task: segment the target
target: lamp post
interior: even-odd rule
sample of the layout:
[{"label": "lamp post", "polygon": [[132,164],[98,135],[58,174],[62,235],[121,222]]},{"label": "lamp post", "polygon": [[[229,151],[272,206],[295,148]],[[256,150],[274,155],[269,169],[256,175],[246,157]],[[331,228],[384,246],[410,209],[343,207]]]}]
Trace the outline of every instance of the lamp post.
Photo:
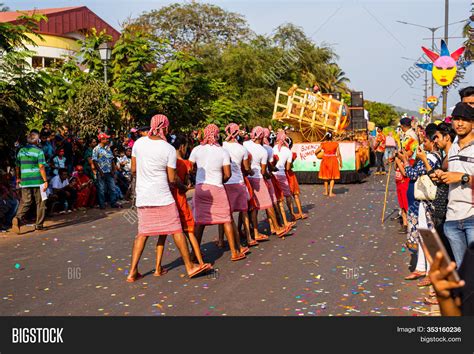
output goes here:
[{"label": "lamp post", "polygon": [[107,64],[111,57],[111,54],[112,50],[109,46],[107,42],[103,42],[98,48],[100,57],[104,64],[104,81],[107,85],[108,82],[107,75]]}]

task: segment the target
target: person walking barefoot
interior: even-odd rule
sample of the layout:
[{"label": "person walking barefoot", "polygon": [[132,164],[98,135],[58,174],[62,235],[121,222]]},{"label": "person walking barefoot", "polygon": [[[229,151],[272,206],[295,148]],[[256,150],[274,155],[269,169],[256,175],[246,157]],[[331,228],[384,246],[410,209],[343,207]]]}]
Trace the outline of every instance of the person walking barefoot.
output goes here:
[{"label": "person walking barefoot", "polygon": [[[132,156],[131,169],[132,175],[136,175],[136,203],[138,219],[138,233],[133,244],[131,264],[127,282],[134,282],[143,277],[139,272],[138,264],[149,236],[159,236],[156,248],[157,260],[161,261],[166,235],[173,234],[175,243],[183,259],[188,276],[191,278],[210,269],[210,264],[197,265],[191,261],[186,239],[183,233],[178,211],[173,197],[170,190],[169,183],[174,183],[176,179],[176,150],[165,140],[169,124],[168,118],[163,115],[155,115],[151,120],[149,135],[137,140],[132,149]],[[157,263],[157,270],[161,270],[161,265]]]},{"label": "person walking barefoot", "polygon": [[340,169],[342,169],[342,159],[339,147],[339,143],[332,140],[332,134],[328,131],[325,136],[326,141],[321,143],[321,146],[315,151],[315,155],[318,155],[322,150],[324,153],[320,168],[319,175],[319,179],[324,180],[324,188],[325,190],[323,194],[330,197],[335,197],[335,194],[333,192],[335,181],[340,179]]}]

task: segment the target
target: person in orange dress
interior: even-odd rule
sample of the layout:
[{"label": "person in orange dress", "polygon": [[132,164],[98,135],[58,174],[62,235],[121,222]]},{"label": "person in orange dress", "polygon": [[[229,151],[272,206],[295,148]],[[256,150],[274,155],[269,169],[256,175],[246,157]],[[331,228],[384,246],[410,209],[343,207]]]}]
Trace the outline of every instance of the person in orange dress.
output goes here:
[{"label": "person in orange dress", "polygon": [[[292,169],[293,168],[293,164],[297,157],[297,154],[293,152],[292,154],[292,158],[291,167],[290,169],[286,171],[287,178],[290,186],[290,190],[292,194],[295,201],[298,212],[295,216],[296,221],[297,220],[301,219],[305,219],[309,216],[307,214],[303,213],[302,206],[299,196],[300,194],[300,190],[298,181],[296,175]],[[292,146],[292,143],[290,143],[289,147],[291,150]]]},{"label": "person in orange dress", "polygon": [[332,140],[332,134],[328,132],[325,136],[326,141],[321,143],[320,147],[315,151],[315,155],[318,155],[322,150],[324,153],[321,163],[318,178],[324,181],[325,192],[323,194],[327,196],[328,194],[331,198],[336,196],[333,192],[334,185],[336,180],[340,179],[340,169],[342,169],[342,159],[339,147],[339,143]]},{"label": "person in orange dress", "polygon": [[[185,138],[178,135],[172,144],[176,150],[177,156],[176,173],[177,179],[175,185],[171,186],[171,191],[176,203],[184,234],[186,235],[192,247],[196,259],[200,265],[203,265],[204,263],[198,242],[194,234],[194,220],[192,212],[187,200],[186,192],[191,188],[189,180],[189,175],[193,168],[191,162],[183,158],[187,149],[187,142]],[[166,270],[161,271],[165,274]]]}]

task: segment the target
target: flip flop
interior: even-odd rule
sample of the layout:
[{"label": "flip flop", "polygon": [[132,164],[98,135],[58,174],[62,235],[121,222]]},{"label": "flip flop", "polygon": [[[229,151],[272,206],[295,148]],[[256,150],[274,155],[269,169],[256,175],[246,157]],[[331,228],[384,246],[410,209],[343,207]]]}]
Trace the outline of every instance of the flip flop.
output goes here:
[{"label": "flip flop", "polygon": [[288,233],[291,229],[292,228],[288,226],[284,228],[284,230],[279,233],[275,234],[280,238],[283,237],[288,234]]},{"label": "flip flop", "polygon": [[414,280],[425,277],[426,275],[426,273],[425,272],[416,271],[412,273],[403,279],[407,280]]},{"label": "flip flop", "polygon": [[287,224],[292,228],[296,226],[296,222],[294,221],[292,221]]},{"label": "flip flop", "polygon": [[242,249],[241,247],[240,253],[244,254],[245,255],[250,251],[249,247],[243,247]]},{"label": "flip flop", "polygon": [[205,263],[202,265],[194,271],[187,276],[190,278],[192,278],[203,272],[211,269],[212,267],[209,263]]},{"label": "flip flop", "polygon": [[155,270],[155,274],[154,272],[153,276],[158,277],[162,276],[168,273],[168,270],[165,268],[161,268],[161,271],[157,274]]},{"label": "flip flop", "polygon": [[134,278],[127,278],[126,281],[130,283],[136,282],[136,281],[141,279],[145,276],[141,275],[143,274],[137,273],[137,276]]},{"label": "flip flop", "polygon": [[417,283],[417,287],[423,287],[431,285],[431,281],[429,277],[427,277],[425,278],[419,282]]},{"label": "flip flop", "polygon": [[261,242],[262,241],[268,241],[269,239],[269,237],[265,235],[263,236],[261,236],[255,237],[255,241]]},{"label": "flip flop", "polygon": [[235,257],[231,257],[231,261],[238,261],[246,258],[245,254],[241,253],[239,255]]},{"label": "flip flop", "polygon": [[423,304],[430,305],[437,305],[439,304],[437,298],[425,297],[423,302],[425,303]]},{"label": "flip flop", "polygon": [[255,240],[253,240],[248,243],[248,247],[253,247],[258,245],[258,242]]},{"label": "flip flop", "polygon": [[308,218],[308,215],[304,213],[302,214],[301,215],[301,219],[303,219],[303,220]]}]

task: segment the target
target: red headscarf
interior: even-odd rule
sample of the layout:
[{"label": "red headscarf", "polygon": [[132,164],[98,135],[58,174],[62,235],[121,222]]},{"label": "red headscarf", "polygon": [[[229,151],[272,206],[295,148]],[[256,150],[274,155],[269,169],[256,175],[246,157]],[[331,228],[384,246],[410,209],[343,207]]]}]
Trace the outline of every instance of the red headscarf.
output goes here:
[{"label": "red headscarf", "polygon": [[282,130],[277,134],[276,141],[278,148],[279,152],[280,151],[282,146],[284,145],[288,147],[288,142],[286,141],[287,137],[286,133]]},{"label": "red headscarf", "polygon": [[148,132],[148,136],[158,136],[162,139],[166,141],[166,137],[164,133],[164,129],[165,129],[169,126],[169,122],[168,118],[164,115],[160,114],[153,116],[150,123],[150,131]]},{"label": "red headscarf", "polygon": [[225,129],[226,135],[227,133],[226,141],[228,141],[236,138],[238,134],[240,129],[238,125],[234,123],[229,123]]},{"label": "red headscarf", "polygon": [[201,145],[207,145],[205,144],[220,146],[217,141],[218,141],[219,135],[219,128],[214,124],[209,124],[204,130],[204,137],[202,141],[201,140]]},{"label": "red headscarf", "polygon": [[270,130],[268,128],[264,128],[263,130],[264,132],[263,139],[263,143],[266,145],[270,145],[268,138],[270,137]]},{"label": "red headscarf", "polygon": [[251,140],[255,140],[262,139],[264,135],[264,130],[261,126],[257,126],[255,127],[254,127],[251,133]]}]

